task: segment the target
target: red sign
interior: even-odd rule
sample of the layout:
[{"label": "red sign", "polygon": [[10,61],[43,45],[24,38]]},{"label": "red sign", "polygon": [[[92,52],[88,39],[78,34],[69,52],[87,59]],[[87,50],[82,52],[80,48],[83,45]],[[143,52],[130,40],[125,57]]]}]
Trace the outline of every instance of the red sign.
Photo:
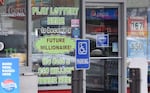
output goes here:
[{"label": "red sign", "polygon": [[147,37],[148,33],[147,26],[147,19],[144,17],[132,17],[128,19],[128,32],[127,33],[129,37]]},{"label": "red sign", "polygon": [[39,90],[38,93],[71,93],[71,90],[67,89],[69,90]]}]

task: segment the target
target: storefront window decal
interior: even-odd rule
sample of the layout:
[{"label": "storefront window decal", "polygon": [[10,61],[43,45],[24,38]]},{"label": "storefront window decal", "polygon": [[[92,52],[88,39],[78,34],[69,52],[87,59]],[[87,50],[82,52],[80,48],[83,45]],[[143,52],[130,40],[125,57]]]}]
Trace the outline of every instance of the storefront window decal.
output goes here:
[{"label": "storefront window decal", "polygon": [[35,45],[38,50],[44,53],[56,54],[67,53],[74,50],[75,48],[75,41],[72,39],[67,37],[61,36],[46,36],[42,38],[40,38],[40,39],[36,41],[36,45]]},{"label": "storefront window decal", "polygon": [[32,0],[32,9],[31,11],[33,23],[32,39],[32,61],[33,63],[32,68],[33,72],[37,73],[38,75],[38,84],[39,88],[48,87],[55,87],[59,89],[63,84],[67,87],[71,85],[71,73],[73,69],[74,71],[75,56],[75,52],[74,54],[75,48],[75,39],[80,38],[81,38],[80,21],[80,16],[79,11],[80,13],[79,7],[80,3],[79,0],[72,0],[74,1],[67,0],[63,1],[53,0],[42,0],[38,1],[36,0]]}]

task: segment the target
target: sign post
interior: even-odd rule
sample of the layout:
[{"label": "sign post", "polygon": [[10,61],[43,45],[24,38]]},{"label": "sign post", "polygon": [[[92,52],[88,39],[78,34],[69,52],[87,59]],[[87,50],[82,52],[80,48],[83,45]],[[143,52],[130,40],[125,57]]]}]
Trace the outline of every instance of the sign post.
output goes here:
[{"label": "sign post", "polygon": [[76,40],[76,61],[75,68],[76,70],[72,72],[72,93],[86,93],[86,74],[85,76],[86,72],[84,71],[90,68],[90,44],[89,40],[85,39],[84,40],[82,39],[79,40]]},{"label": "sign post", "polygon": [[84,40],[76,40],[76,62],[75,66],[76,70],[85,70],[90,68],[90,42],[89,44],[90,41],[86,39]]}]

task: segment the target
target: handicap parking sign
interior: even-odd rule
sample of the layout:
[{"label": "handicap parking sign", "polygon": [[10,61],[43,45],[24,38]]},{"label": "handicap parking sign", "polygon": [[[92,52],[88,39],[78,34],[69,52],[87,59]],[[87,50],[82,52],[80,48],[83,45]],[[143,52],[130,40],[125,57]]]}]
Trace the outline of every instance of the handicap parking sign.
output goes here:
[{"label": "handicap parking sign", "polygon": [[90,42],[89,44],[90,41],[86,39],[82,40],[76,40],[76,62],[75,66],[76,70],[87,69],[89,69],[90,65],[90,58],[89,60],[90,54]]},{"label": "handicap parking sign", "polygon": [[78,45],[78,54],[81,55],[86,55],[87,53],[87,46],[88,48],[87,42],[79,42]]}]

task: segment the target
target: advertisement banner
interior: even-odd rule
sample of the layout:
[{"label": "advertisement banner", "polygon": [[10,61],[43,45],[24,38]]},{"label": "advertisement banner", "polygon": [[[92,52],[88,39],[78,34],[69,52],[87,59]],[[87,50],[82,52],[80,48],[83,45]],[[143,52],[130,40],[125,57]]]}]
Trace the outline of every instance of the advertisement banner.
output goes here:
[{"label": "advertisement banner", "polygon": [[20,93],[19,82],[19,59],[15,58],[0,58],[0,93]]},{"label": "advertisement banner", "polygon": [[134,57],[142,58],[146,58],[147,56],[147,39],[137,39],[131,38],[127,40],[128,48],[128,53],[127,57],[130,58],[136,58]]},{"label": "advertisement banner", "polygon": [[115,8],[111,8],[103,9],[105,8],[98,9],[100,8],[94,9],[92,8],[91,10],[90,8],[85,11],[87,11],[86,14],[87,19],[97,19],[101,20],[99,19],[107,20],[111,20],[109,19],[113,20],[117,20],[118,18],[118,12]]},{"label": "advertisement banner", "polygon": [[66,36],[62,36],[58,35],[59,36],[52,35],[54,36],[45,36],[37,40],[35,44],[37,50],[43,52],[43,53],[56,54],[60,54],[69,53],[69,52],[74,50],[75,48],[75,40],[71,38]]},{"label": "advertisement banner", "polygon": [[[80,9],[79,5],[81,4],[80,0],[66,0],[62,2],[62,1],[58,0],[54,0],[54,2],[50,2],[46,0],[42,0],[37,2],[35,2],[38,0],[31,0],[34,1],[32,8],[33,28],[34,26],[32,33],[33,33],[32,38],[32,71],[38,74],[38,88],[44,90],[54,89],[54,88],[58,90],[63,88],[62,87],[62,86],[66,88],[71,87],[71,79],[72,71],[74,70],[75,60],[75,52],[76,44],[75,40],[78,38],[81,38],[82,34],[81,35],[80,18]],[[39,21],[38,22],[33,19],[38,19]],[[43,4],[42,6],[39,4]],[[73,3],[76,2],[76,4]],[[53,6],[50,5],[52,4]],[[36,25],[39,24],[38,26]]]},{"label": "advertisement banner", "polygon": [[147,18],[145,17],[129,17],[128,20],[128,29],[127,36],[130,37],[140,37],[147,38],[148,33],[147,26]]}]

